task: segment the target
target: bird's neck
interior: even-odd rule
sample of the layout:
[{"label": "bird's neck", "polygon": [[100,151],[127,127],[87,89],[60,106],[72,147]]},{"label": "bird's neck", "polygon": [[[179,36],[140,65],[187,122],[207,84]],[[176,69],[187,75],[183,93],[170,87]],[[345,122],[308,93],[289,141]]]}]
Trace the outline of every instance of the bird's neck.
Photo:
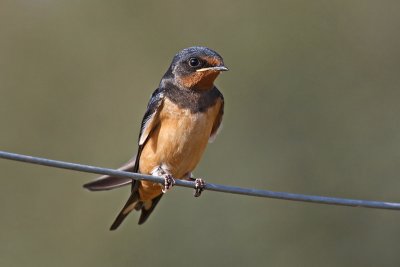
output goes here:
[{"label": "bird's neck", "polygon": [[208,72],[196,72],[189,75],[177,78],[176,80],[179,85],[184,88],[195,90],[206,91],[210,90],[215,87],[214,86],[214,82],[217,77],[219,74],[219,72],[212,71]]}]

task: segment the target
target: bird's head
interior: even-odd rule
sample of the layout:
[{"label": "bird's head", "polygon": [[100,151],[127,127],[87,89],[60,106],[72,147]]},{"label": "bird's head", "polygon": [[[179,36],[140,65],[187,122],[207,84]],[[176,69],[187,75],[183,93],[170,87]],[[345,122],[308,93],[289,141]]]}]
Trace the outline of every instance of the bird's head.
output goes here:
[{"label": "bird's head", "polygon": [[221,71],[226,71],[229,69],[225,67],[222,57],[216,52],[206,47],[190,47],[183,50],[176,54],[167,73],[172,74],[173,78],[178,85],[186,89],[209,90],[213,88],[215,80]]}]

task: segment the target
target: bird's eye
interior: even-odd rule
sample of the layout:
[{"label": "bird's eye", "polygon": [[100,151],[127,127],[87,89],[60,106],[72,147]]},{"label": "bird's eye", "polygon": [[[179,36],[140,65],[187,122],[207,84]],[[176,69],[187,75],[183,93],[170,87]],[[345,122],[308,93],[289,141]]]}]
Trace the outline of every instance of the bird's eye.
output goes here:
[{"label": "bird's eye", "polygon": [[191,67],[196,67],[200,65],[200,61],[196,58],[190,58],[188,62]]}]

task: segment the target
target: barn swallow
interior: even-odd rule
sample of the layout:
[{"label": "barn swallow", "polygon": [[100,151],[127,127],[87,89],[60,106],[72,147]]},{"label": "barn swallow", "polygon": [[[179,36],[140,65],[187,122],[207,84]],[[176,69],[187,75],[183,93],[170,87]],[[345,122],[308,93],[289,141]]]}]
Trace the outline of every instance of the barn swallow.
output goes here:
[{"label": "barn swallow", "polygon": [[208,142],[212,142],[217,134],[221,125],[224,109],[224,99],[222,93],[214,86],[214,82],[220,72],[229,70],[225,67],[222,57],[216,52],[206,47],[189,47],[176,54],[169,68],[162,78],[158,88],[152,94],[142,121],[139,137],[137,156],[119,169],[122,170],[164,177],[165,181],[164,185],[156,184],[149,181],[138,181],[126,178],[121,178],[109,176],[103,176],[83,186],[91,191],[107,190],[123,186],[132,183],[131,194],[128,200],[109,229],[114,231],[132,210],[142,211],[138,224],[143,224],[148,218],[164,194],[174,183],[175,179],[183,179],[195,181],[196,187],[194,195],[199,196],[205,184],[202,179],[194,179],[191,174],[199,162]]}]

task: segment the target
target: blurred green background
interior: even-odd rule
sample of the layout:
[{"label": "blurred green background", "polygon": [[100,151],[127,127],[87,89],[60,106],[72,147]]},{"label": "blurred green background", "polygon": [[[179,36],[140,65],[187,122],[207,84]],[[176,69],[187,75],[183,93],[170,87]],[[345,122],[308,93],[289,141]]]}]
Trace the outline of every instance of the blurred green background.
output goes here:
[{"label": "blurred green background", "polygon": [[[19,1],[3,0],[0,4],[0,149],[20,153],[107,167],[118,167],[135,153],[139,126],[149,97],[177,51],[192,45],[208,46],[221,54],[230,70],[218,78],[217,85],[224,94],[226,103],[223,131],[207,151],[195,174],[210,182],[272,190],[343,197],[392,201],[400,201],[400,21],[398,1],[142,1]],[[138,214],[132,214],[117,232],[109,232],[108,228],[129,195],[129,188],[99,193],[86,192],[81,186],[95,175],[0,160],[0,266],[284,266],[400,266],[400,212],[319,205],[207,192],[199,199],[193,199],[191,190],[176,187],[164,198],[148,222],[142,226],[137,226]]]}]

